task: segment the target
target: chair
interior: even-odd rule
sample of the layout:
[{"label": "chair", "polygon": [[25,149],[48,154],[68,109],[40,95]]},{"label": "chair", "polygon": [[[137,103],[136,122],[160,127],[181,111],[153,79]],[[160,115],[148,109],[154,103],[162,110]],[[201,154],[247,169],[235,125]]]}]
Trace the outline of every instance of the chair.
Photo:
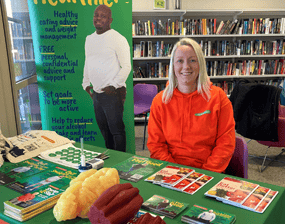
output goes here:
[{"label": "chair", "polygon": [[264,166],[267,156],[268,150],[271,146],[278,147],[285,147],[285,135],[284,137],[285,129],[285,111],[281,110],[280,101],[281,88],[276,86],[260,84],[248,81],[249,80],[241,80],[236,83],[230,97],[233,106],[236,125],[236,132],[246,138],[257,141],[258,143],[269,146],[268,147],[262,163],[260,170],[262,172],[285,151],[285,149],[282,149],[281,153],[276,156],[267,166]]},{"label": "chair", "polygon": [[268,146],[266,153],[264,157],[263,162],[260,169],[260,172],[263,172],[270,164],[276,160],[285,152],[285,148],[282,148],[280,153],[277,155],[276,155],[274,159],[270,160],[270,161],[266,166],[264,165],[266,160],[268,151],[270,147],[285,147],[285,106],[279,105],[278,127],[278,141],[274,142],[272,141],[258,141],[257,139],[257,142],[263,145]]},{"label": "chair", "polygon": [[152,102],[153,98],[155,97],[158,92],[157,86],[153,84],[136,84],[134,87],[134,114],[137,115],[143,114],[145,116],[144,127],[143,146],[143,151],[145,147],[145,144],[146,126],[147,124],[147,115],[149,111],[150,113],[150,109]]},{"label": "chair", "polygon": [[227,174],[239,177],[246,178],[247,180],[248,176],[248,150],[246,142],[244,138],[236,136],[236,145],[234,153],[232,158],[225,172]]}]

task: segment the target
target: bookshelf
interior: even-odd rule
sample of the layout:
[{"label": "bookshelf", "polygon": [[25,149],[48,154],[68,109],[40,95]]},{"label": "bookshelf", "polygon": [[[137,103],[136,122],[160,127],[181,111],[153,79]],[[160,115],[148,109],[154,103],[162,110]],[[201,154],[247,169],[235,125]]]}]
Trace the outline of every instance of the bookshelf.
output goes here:
[{"label": "bookshelf", "polygon": [[[159,86],[164,86],[167,80],[167,66],[170,60],[169,54],[172,51],[166,48],[173,46],[180,38],[189,37],[194,39],[201,45],[204,52],[208,68],[208,73],[212,82],[222,86],[230,84],[231,89],[234,81],[242,78],[270,84],[276,84],[284,79],[285,69],[285,10],[274,10],[270,9],[268,10],[151,10],[133,11],[133,39],[134,55],[133,59],[134,73],[134,84],[139,83],[153,83]],[[233,26],[232,31],[217,33],[218,27],[222,21]],[[166,28],[169,25],[179,30],[176,34]],[[161,52],[159,45],[167,49],[166,52]],[[148,54],[148,47],[151,43],[152,53]],[[225,49],[217,55],[217,44],[220,50]],[[230,95],[230,89],[227,87],[225,90]],[[188,23],[188,28],[180,29]],[[145,51],[142,56],[142,46],[144,46]],[[236,23],[231,23],[236,20]],[[154,66],[155,68],[148,68]]]},{"label": "bookshelf", "polygon": [[36,70],[34,53],[33,46],[33,42],[31,33],[31,29],[29,17],[29,13],[24,11],[19,12],[15,11],[17,12],[13,12],[13,17],[8,17],[8,22],[11,40],[12,51],[16,80],[17,81],[35,74]]}]

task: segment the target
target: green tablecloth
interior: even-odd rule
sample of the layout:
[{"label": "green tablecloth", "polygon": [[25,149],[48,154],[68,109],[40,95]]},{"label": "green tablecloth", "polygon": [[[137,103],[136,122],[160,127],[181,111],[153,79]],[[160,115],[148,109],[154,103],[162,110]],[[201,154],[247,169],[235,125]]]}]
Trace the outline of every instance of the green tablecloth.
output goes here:
[{"label": "green tablecloth", "polygon": [[[193,204],[197,204],[230,213],[235,214],[237,218],[235,224],[260,224],[264,223],[271,224],[285,223],[285,188],[251,180],[248,181],[279,191],[278,194],[263,214],[252,212],[229,205],[224,204],[208,197],[204,196],[204,193],[222,179],[225,175],[195,168],[195,170],[215,178],[212,180],[193,195],[190,195],[158,186],[142,180],[136,183],[131,182],[133,186],[139,188],[141,197],[145,200],[156,194],[175,199],[182,202],[188,203],[190,208]],[[3,213],[4,207],[2,202],[9,200],[20,195],[20,194],[3,186],[0,186],[0,219],[1,219],[9,223],[21,223],[4,215]],[[134,155],[127,153],[125,153],[109,150],[110,157],[105,162],[104,167],[111,167],[127,159]],[[50,224],[58,223],[53,216],[52,209],[51,209],[23,223],[31,224],[46,223]],[[174,219],[172,219],[165,217],[164,219],[167,224],[181,223],[181,215],[180,215]],[[77,219],[66,221],[60,223],[90,223],[88,219],[84,219],[76,218]],[[101,152],[105,151],[106,149],[88,145],[84,145],[86,149]],[[119,182],[124,183],[129,181],[122,180]],[[78,143],[77,147],[81,147]]]}]

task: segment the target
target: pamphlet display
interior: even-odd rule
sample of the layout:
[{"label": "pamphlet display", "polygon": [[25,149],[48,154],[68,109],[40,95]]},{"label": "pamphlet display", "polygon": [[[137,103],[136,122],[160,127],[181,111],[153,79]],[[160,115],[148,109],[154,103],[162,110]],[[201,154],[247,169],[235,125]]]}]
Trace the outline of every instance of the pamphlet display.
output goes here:
[{"label": "pamphlet display", "polygon": [[138,181],[155,172],[163,167],[168,162],[153,159],[135,156],[133,156],[128,159],[114,166],[113,167],[117,169],[119,173],[120,178],[134,182],[138,182]]},{"label": "pamphlet display", "polygon": [[[6,187],[21,193],[22,195],[4,202],[4,214],[17,220],[24,221],[29,219],[53,207],[56,203],[58,199],[68,186],[70,181],[78,175],[78,171],[68,168],[59,166],[43,160],[35,158],[19,163],[15,169],[14,164],[10,167],[10,171],[8,171],[8,167],[4,167],[5,172],[4,177],[14,177],[15,182],[6,182]],[[19,171],[20,170],[28,170],[20,174],[14,172]],[[27,164],[31,166],[22,166]]]},{"label": "pamphlet display", "polygon": [[204,194],[207,196],[216,198],[218,201],[238,207],[259,213],[263,213],[265,210],[273,200],[278,193],[278,191],[274,191],[268,188],[263,187],[253,183],[228,177],[225,177],[213,187]]},{"label": "pamphlet display", "polygon": [[149,177],[145,179],[145,181],[160,185],[160,186],[168,188],[173,190],[180,191],[184,193],[193,194],[203,187],[206,184],[211,180],[214,178],[201,173],[195,172],[195,170],[189,168],[174,166],[170,166],[168,165]]}]

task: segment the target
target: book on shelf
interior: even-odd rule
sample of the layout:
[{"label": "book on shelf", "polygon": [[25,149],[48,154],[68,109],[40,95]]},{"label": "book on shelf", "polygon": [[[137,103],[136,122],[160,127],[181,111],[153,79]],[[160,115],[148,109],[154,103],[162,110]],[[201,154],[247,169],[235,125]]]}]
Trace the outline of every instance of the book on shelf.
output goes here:
[{"label": "book on shelf", "polygon": [[136,66],[133,70],[133,78],[148,78],[144,75],[146,75],[142,68],[139,66],[137,68]]},{"label": "book on shelf", "polygon": [[150,33],[148,31],[148,26],[147,22],[144,22],[144,32],[146,36],[150,35]]},{"label": "book on shelf", "polygon": [[220,32],[220,34],[227,34],[229,27],[231,23],[230,19],[229,21],[228,19],[222,28]]},{"label": "book on shelf", "polygon": [[223,20],[221,21],[220,22],[217,29],[216,34],[221,34],[222,27],[224,26],[224,21]]},{"label": "book on shelf", "polygon": [[145,45],[145,41],[141,41],[140,43],[140,47],[141,51],[140,57],[145,57],[145,51],[146,53]]},{"label": "book on shelf", "polygon": [[238,34],[239,33],[239,29],[241,24],[241,19],[238,19],[233,31],[232,34]]},{"label": "book on shelf", "polygon": [[[232,205],[241,208],[260,213],[263,213],[264,211],[272,201],[278,192],[274,191],[272,192],[270,197],[266,197],[268,196],[272,190],[261,186],[257,184],[242,180],[235,179],[230,177],[225,177],[208,191],[204,194],[207,196],[216,198],[216,200],[220,201],[226,204]],[[263,201],[264,201],[262,209],[260,207]]]},{"label": "book on shelf", "polygon": [[219,210],[196,204],[189,209],[181,216],[181,221],[186,223],[197,224],[209,223],[216,224],[233,224],[236,220],[236,215]]},{"label": "book on shelf", "polygon": [[163,21],[159,20],[158,25],[158,35],[165,35],[166,31],[165,33],[165,27],[162,22]]},{"label": "book on shelf", "polygon": [[128,180],[133,182],[137,182],[142,179],[162,168],[168,162],[156,160],[137,156],[133,156],[128,159],[112,167],[117,169],[120,177],[122,179]]},{"label": "book on shelf", "polygon": [[152,41],[148,41],[147,47],[148,47],[147,53],[147,57],[152,57],[153,53],[153,50]]},{"label": "book on shelf", "polygon": [[134,50],[134,54],[133,52],[134,58],[140,58],[141,56],[141,44],[134,44],[133,46]]},{"label": "book on shelf", "polygon": [[135,36],[136,34],[136,28],[134,27],[136,27],[135,23],[132,23],[132,36]]},{"label": "book on shelf", "polygon": [[153,195],[153,196],[144,202],[143,203],[141,208],[158,214],[163,215],[172,219],[179,215],[179,214],[187,208],[189,204],[166,197],[158,195]]},{"label": "book on shelf", "polygon": [[149,19],[147,22],[147,27],[148,35],[152,35],[151,28],[151,23]]},{"label": "book on shelf", "polygon": [[237,26],[238,20],[239,19],[234,19],[236,20],[233,20],[229,26],[229,28],[226,32],[226,34],[233,34],[236,24]]}]

